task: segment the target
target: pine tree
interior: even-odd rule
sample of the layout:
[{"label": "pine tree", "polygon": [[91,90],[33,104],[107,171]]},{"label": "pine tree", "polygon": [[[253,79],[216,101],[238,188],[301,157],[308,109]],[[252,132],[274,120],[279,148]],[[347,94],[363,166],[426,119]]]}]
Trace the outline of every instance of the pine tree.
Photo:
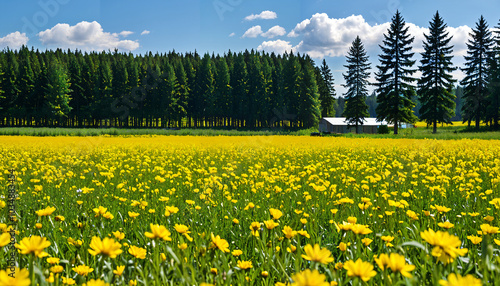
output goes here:
[{"label": "pine tree", "polygon": [[[300,94],[301,90],[302,78],[302,67],[298,59],[298,56],[296,56],[291,52],[286,61],[283,72],[284,76],[284,88],[283,92],[284,98],[284,109],[296,119],[299,111]],[[292,124],[293,126],[293,120],[290,120]],[[281,119],[289,121],[284,118]]]},{"label": "pine tree", "polygon": [[229,108],[232,104],[230,100],[230,91],[231,93],[230,80],[229,69],[225,58],[219,58],[216,64],[217,71],[216,75],[214,95],[215,100],[215,104],[217,108],[217,115],[218,119],[217,126],[225,125],[224,122],[229,116]]},{"label": "pine tree", "polygon": [[485,19],[482,15],[470,35],[470,38],[467,44],[468,49],[467,53],[465,67],[462,69],[466,75],[464,79],[460,82],[464,89],[464,104],[462,108],[463,122],[467,122],[475,121],[475,128],[479,130],[480,121],[485,119],[486,105],[486,100],[488,88],[488,76],[491,53],[493,45],[493,38]]},{"label": "pine tree", "polygon": [[321,67],[319,67],[319,71],[321,76],[320,80],[318,80],[319,98],[321,105],[321,117],[331,117],[335,116],[335,96],[334,81],[333,76],[331,70],[328,66],[325,59],[323,59]]},{"label": "pine tree", "polygon": [[491,122],[494,130],[499,130],[500,110],[500,21],[495,32],[495,48],[493,54],[491,58],[490,66],[489,79],[489,86],[487,100],[486,119]]},{"label": "pine tree", "polygon": [[357,36],[349,50],[347,57],[347,65],[343,66],[348,69],[347,74],[343,74],[346,84],[343,86],[349,89],[345,95],[346,102],[343,115],[346,119],[348,125],[355,125],[356,133],[359,133],[359,125],[364,124],[364,118],[369,116],[366,100],[368,93],[367,87],[369,84],[368,79],[370,75],[368,71],[370,67],[369,59],[362,43],[361,39]]},{"label": "pine tree", "polygon": [[321,107],[319,99],[319,94],[313,65],[306,61],[301,70],[302,75],[301,76],[300,92],[298,108],[298,114],[297,116],[299,121],[302,125],[301,127],[309,128],[318,126],[319,119],[321,115]]},{"label": "pine tree", "polygon": [[390,123],[394,123],[394,134],[398,134],[398,124],[402,122],[414,123],[417,119],[412,110],[414,104],[411,99],[415,92],[411,83],[416,80],[410,76],[417,70],[411,69],[416,61],[410,59],[415,55],[411,51],[411,44],[415,38],[410,36],[408,32],[409,28],[398,10],[393,18],[387,34],[384,34],[383,47],[381,44],[382,53],[379,57],[380,63],[376,74],[377,86],[377,118],[379,121],[386,120]]},{"label": "pine tree", "polygon": [[190,89],[189,91],[188,80],[187,75],[182,64],[180,60],[175,62],[174,67],[175,75],[177,80],[178,86],[176,95],[178,108],[180,109],[178,111],[177,126],[181,127],[182,120],[187,114],[188,103],[189,95]]},{"label": "pine tree", "polygon": [[248,79],[248,74],[246,64],[244,60],[244,56],[240,53],[236,56],[233,71],[231,75],[230,80],[232,88],[232,94],[231,96],[233,105],[231,114],[233,118],[233,127],[240,127],[241,122],[244,118],[244,115],[247,109],[247,103],[244,98],[246,97],[248,91],[248,87],[247,83]]},{"label": "pine tree", "polygon": [[67,118],[71,110],[70,103],[70,94],[71,92],[69,78],[63,67],[57,59],[53,59],[50,63],[47,73],[47,85],[45,91],[45,112],[54,124],[54,121],[61,125],[64,119]]},{"label": "pine tree", "polygon": [[448,45],[452,38],[446,30],[447,26],[437,11],[435,15],[430,23],[429,34],[424,34],[425,38],[420,69],[422,76],[418,83],[418,92],[419,100],[422,105],[419,110],[420,114],[420,118],[433,125],[433,133],[437,133],[437,123],[446,123],[451,124],[451,119],[455,114],[455,96],[452,92],[454,81],[451,72],[457,69],[452,66],[452,52],[453,46]]},{"label": "pine tree", "polygon": [[206,53],[203,58],[200,66],[196,73],[195,90],[192,96],[194,100],[195,127],[197,127],[200,120],[206,121],[208,113],[207,107],[207,103],[211,98],[213,94],[214,86],[214,69],[210,55]]}]

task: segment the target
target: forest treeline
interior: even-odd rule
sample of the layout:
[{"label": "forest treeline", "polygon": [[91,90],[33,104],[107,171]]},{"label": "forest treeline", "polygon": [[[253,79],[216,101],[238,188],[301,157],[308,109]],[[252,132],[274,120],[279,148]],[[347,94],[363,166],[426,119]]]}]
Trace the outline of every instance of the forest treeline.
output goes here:
[{"label": "forest treeline", "polygon": [[0,54],[0,126],[122,127],[245,127],[278,127],[286,123],[289,127],[307,128],[317,125],[320,116],[332,114],[334,99],[332,74],[325,61],[321,67],[317,67],[308,55],[292,54],[279,55],[257,52],[253,50],[237,53],[229,52],[223,55],[190,53],[180,54],[174,51],[163,54],[138,55],[114,52],[91,52],[51,50],[41,52],[23,47],[18,50],[3,50]]}]

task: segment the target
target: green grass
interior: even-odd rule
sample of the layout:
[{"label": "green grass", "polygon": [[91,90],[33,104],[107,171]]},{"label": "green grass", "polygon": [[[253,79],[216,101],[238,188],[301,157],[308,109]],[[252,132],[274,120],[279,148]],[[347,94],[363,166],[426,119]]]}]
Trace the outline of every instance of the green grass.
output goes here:
[{"label": "green grass", "polygon": [[[233,129],[187,128],[178,130],[156,129],[146,129],[90,128],[40,128],[18,127],[5,127],[0,129],[0,135],[13,136],[92,136],[109,135],[113,136],[152,135],[183,136],[265,136],[276,135],[309,136],[314,132],[318,132],[317,128],[303,129],[262,129],[258,130],[240,129]],[[397,138],[420,139],[436,139],[443,140],[466,139],[475,139],[496,140],[500,139],[500,132],[489,131],[488,127],[483,128],[478,132],[464,127],[452,126],[438,127],[437,134],[433,134],[431,128],[420,127],[400,130],[398,135],[392,135],[392,128],[389,134],[353,134],[355,133],[325,135],[335,137],[341,136],[351,138]]]}]

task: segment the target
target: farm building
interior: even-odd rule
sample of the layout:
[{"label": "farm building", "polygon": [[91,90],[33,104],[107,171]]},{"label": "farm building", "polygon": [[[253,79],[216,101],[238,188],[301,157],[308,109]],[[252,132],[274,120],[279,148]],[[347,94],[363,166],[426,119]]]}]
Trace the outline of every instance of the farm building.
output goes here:
[{"label": "farm building", "polygon": [[[355,126],[348,126],[347,122],[345,117],[325,117],[320,120],[319,125],[319,132],[340,133],[344,133],[355,132]],[[378,126],[382,125],[386,125],[391,126],[384,121],[380,122],[375,119],[377,118],[364,118],[364,124],[359,126],[359,133],[377,133]]]}]

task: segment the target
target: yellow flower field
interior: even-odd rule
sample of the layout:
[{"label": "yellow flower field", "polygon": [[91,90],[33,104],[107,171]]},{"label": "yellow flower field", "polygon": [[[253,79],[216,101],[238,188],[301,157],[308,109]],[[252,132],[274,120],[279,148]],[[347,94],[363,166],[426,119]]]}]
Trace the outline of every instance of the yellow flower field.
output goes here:
[{"label": "yellow flower field", "polygon": [[[327,285],[500,285],[500,240],[498,219],[500,215],[500,141],[465,140],[453,141],[391,139],[364,139],[273,136],[265,137],[167,137],[157,136],[127,137],[0,137],[0,165],[2,188],[0,203],[0,285]],[[8,195],[10,170],[14,170],[17,198],[11,202]]]}]

